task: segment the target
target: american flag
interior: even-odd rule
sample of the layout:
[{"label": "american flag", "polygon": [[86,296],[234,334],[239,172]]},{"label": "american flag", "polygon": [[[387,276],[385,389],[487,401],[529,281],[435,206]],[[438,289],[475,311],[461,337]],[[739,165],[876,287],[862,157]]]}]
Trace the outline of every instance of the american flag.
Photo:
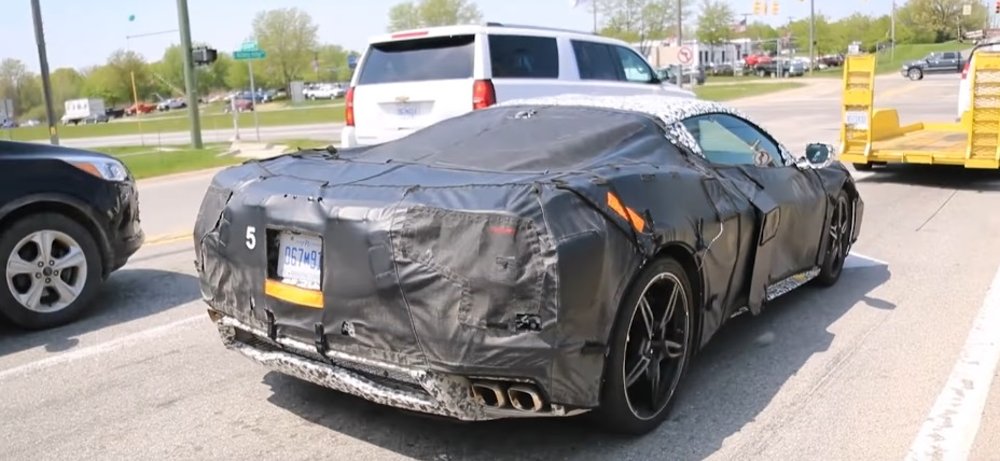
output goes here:
[{"label": "american flag", "polygon": [[747,18],[745,17],[737,23],[733,28],[737,33],[741,33],[746,32],[747,28]]}]

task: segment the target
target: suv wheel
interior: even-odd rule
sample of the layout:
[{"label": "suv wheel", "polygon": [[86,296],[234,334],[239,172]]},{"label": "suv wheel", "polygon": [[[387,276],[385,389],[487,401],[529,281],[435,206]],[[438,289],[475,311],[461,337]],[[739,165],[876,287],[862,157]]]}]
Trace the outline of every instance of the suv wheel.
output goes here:
[{"label": "suv wheel", "polygon": [[908,70],[907,74],[909,79],[914,81],[923,79],[923,73],[920,69],[914,68],[909,70]]},{"label": "suv wheel", "polygon": [[21,219],[3,231],[0,240],[0,260],[4,265],[4,279],[0,286],[0,313],[21,328],[36,329],[49,328],[67,323],[77,318],[92,300],[102,280],[102,265],[97,244],[88,230],[71,219],[57,213],[40,213]]}]

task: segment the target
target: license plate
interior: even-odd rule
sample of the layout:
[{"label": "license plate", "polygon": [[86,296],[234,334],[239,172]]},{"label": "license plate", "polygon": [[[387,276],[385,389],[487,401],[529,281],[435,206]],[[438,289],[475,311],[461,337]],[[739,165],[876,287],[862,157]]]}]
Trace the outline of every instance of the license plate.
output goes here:
[{"label": "license plate", "polygon": [[318,237],[284,231],[279,234],[279,254],[277,268],[277,275],[286,283],[309,289],[319,290],[321,285],[322,239]]},{"label": "license plate", "polygon": [[861,129],[863,130],[868,128],[868,113],[865,111],[847,111],[845,119],[846,117],[845,123],[850,126],[856,129]]},{"label": "license plate", "polygon": [[406,104],[401,104],[397,106],[397,115],[404,117],[413,117],[417,115],[418,110],[416,105]]}]

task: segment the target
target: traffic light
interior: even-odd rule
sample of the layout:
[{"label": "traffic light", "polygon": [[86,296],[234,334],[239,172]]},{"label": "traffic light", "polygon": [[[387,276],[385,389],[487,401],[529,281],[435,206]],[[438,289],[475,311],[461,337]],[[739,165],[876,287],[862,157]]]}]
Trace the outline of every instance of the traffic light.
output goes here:
[{"label": "traffic light", "polygon": [[772,15],[778,15],[779,13],[779,5],[778,0],[773,0],[771,6],[771,11]]},{"label": "traffic light", "polygon": [[[753,15],[766,15],[766,0],[754,0],[753,5]],[[1000,0],[997,1],[1000,3]]]},{"label": "traffic light", "polygon": [[995,8],[995,12],[998,14],[1000,14],[1000,0],[998,0],[996,3]]},{"label": "traffic light", "polygon": [[197,47],[192,50],[192,59],[195,65],[207,65],[211,64],[217,60],[217,50],[206,47]]}]

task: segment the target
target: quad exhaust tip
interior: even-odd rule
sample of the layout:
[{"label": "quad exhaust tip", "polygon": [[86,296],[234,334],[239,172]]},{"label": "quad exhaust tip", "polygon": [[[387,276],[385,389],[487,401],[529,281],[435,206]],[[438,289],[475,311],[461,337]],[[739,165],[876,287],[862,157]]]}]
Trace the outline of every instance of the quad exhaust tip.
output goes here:
[{"label": "quad exhaust tip", "polygon": [[473,382],[471,388],[475,399],[482,405],[491,407],[502,408],[506,406],[507,402],[505,393],[501,386],[497,383],[479,382]]},{"label": "quad exhaust tip", "polygon": [[476,381],[471,384],[472,397],[481,405],[494,408],[512,408],[519,411],[532,412],[540,412],[544,406],[544,402],[539,391],[530,385],[516,384],[508,386],[500,382],[492,382]]},{"label": "quad exhaust tip", "polygon": [[508,388],[507,393],[512,406],[517,410],[535,412],[541,411],[543,404],[541,397],[537,391],[531,387],[522,385],[513,385]]}]

